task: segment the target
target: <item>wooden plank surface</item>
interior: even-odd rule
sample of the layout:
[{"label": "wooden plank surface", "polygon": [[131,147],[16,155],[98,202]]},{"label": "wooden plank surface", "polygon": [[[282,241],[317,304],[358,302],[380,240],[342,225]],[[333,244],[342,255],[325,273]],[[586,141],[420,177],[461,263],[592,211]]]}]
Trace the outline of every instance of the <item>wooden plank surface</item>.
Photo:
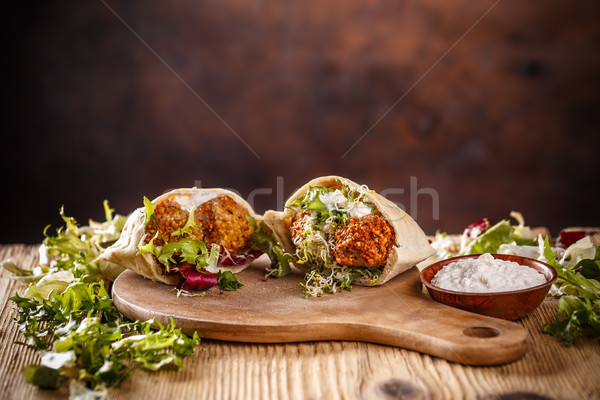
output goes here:
[{"label": "wooden plank surface", "polygon": [[[553,337],[541,333],[542,326],[554,319],[557,301],[548,298],[533,315],[518,322],[530,333],[530,349],[519,361],[500,366],[482,367],[466,366],[402,348],[359,342],[326,341],[291,344],[250,344],[204,340],[191,357],[184,359],[184,371],[167,370],[154,373],[138,370],[118,388],[110,388],[109,399],[386,399],[514,399],[518,398],[577,399],[600,399],[600,384],[597,377],[600,366],[600,344],[594,339],[579,340],[573,347],[562,343]],[[0,339],[3,361],[0,365],[0,399],[68,399],[68,390],[66,386],[57,391],[40,390],[24,382],[20,370],[25,365],[39,361],[38,353],[13,343],[21,337],[13,321],[15,310],[9,299],[16,291],[23,292],[24,286],[10,279],[7,271],[0,271]],[[30,267],[37,261],[36,246],[5,245],[0,247],[0,260],[11,256],[23,267]]]},{"label": "wooden plank surface", "polygon": [[115,304],[124,315],[133,320],[147,320],[154,317],[165,326],[172,319],[181,330],[190,335],[196,332],[203,338],[256,343],[285,343],[324,340],[364,341],[406,348],[441,357],[445,359],[471,365],[495,365],[518,360],[528,349],[528,332],[516,323],[472,313],[443,305],[428,298],[420,289],[419,271],[415,266],[384,285],[373,287],[356,286],[350,291],[305,300],[298,283],[304,279],[301,273],[293,273],[285,277],[264,281],[265,267],[270,261],[264,255],[237,276],[244,286],[234,292],[224,292],[214,289],[207,291],[205,297],[178,297],[173,295],[171,286],[145,279],[132,271],[126,271],[114,282],[112,293]]}]

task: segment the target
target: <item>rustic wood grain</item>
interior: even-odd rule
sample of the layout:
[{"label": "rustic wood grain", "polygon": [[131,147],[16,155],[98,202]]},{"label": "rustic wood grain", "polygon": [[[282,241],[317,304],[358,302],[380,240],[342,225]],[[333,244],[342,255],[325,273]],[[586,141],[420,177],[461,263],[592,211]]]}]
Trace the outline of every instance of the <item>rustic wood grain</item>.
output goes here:
[{"label": "rustic wood grain", "polygon": [[[201,337],[232,341],[260,343],[284,343],[323,340],[358,340],[407,348],[469,365],[489,365],[510,362],[521,358],[527,350],[527,331],[517,324],[464,311],[435,302],[425,296],[420,289],[418,268],[414,267],[382,286],[372,287],[355,286],[350,292],[306,300],[298,284],[304,277],[300,274],[293,274],[277,279],[264,280],[266,257],[260,257],[253,266],[238,274],[238,279],[245,285],[234,292],[207,291],[204,297],[175,297],[171,286],[148,280],[131,271],[124,272],[114,283],[112,292],[115,304],[124,315],[133,320],[147,320],[154,317],[164,325],[172,319],[187,335],[197,331]],[[482,331],[492,334],[483,336],[476,333]]]},{"label": "rustic wood grain", "polygon": [[[528,394],[550,399],[600,399],[600,384],[596,378],[600,365],[600,346],[597,339],[581,339],[572,346],[563,344],[551,336],[541,333],[542,326],[553,320],[556,310],[556,300],[547,299],[534,314],[517,322],[530,333],[530,348],[521,360],[501,366],[481,367],[466,366],[401,348],[360,342],[327,341],[292,344],[250,344],[204,340],[192,357],[185,359],[183,371],[166,370],[155,373],[138,370],[118,388],[111,388],[109,394],[111,399],[398,399],[485,399],[524,398]],[[12,342],[21,337],[12,319],[16,313],[8,298],[25,287],[9,279],[8,272],[0,271],[0,326],[0,339],[3,361],[0,365],[0,399],[68,399],[68,389],[65,385],[58,391],[40,390],[24,382],[20,370],[24,365],[40,361],[36,353]],[[19,245],[0,245],[0,260],[10,256],[23,267],[31,267],[36,261],[36,247]],[[507,397],[518,393],[522,397]]]}]

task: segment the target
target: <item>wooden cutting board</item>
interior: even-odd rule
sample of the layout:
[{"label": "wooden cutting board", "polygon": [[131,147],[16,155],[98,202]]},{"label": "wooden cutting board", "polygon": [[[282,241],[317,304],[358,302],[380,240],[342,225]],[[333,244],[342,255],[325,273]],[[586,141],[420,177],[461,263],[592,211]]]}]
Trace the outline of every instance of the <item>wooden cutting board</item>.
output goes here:
[{"label": "wooden cutting board", "polygon": [[169,323],[171,318],[184,333],[191,334],[195,331],[203,338],[242,342],[275,343],[332,340],[365,341],[411,349],[467,365],[490,365],[506,363],[522,358],[528,347],[528,333],[523,327],[513,322],[487,317],[446,306],[435,302],[422,292],[416,267],[377,287],[355,287],[350,291],[308,299],[304,298],[302,288],[297,284],[303,279],[301,274],[291,274],[286,277],[264,280],[266,258],[262,257],[237,276],[244,286],[234,292],[222,292],[216,286],[207,291],[204,297],[177,297],[172,292],[172,287],[146,279],[129,270],[119,276],[113,286],[113,300],[119,310],[130,319],[147,320],[154,317],[163,324]]}]

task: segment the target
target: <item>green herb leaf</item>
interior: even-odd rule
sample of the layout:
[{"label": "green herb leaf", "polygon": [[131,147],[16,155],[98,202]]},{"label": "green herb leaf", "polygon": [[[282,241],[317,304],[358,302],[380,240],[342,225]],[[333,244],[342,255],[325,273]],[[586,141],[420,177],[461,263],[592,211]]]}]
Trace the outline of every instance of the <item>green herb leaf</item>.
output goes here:
[{"label": "green herb leaf", "polygon": [[218,271],[217,274],[218,279],[218,283],[221,289],[227,291],[234,291],[243,286],[237,279],[234,274],[230,271]]},{"label": "green herb leaf", "polygon": [[255,229],[251,236],[252,242],[258,249],[267,254],[271,262],[268,272],[268,276],[273,276],[280,277],[288,275],[291,271],[290,262],[294,262],[294,257],[284,251],[282,247],[275,240],[271,231],[265,224],[261,224],[260,230]]},{"label": "green herb leaf", "polygon": [[22,371],[27,382],[29,383],[45,389],[56,389],[61,386],[63,382],[67,380],[67,377],[62,374],[60,370],[55,369],[40,365],[29,365],[24,367]]},{"label": "green herb leaf", "polygon": [[597,279],[600,274],[600,267],[597,261],[589,259],[582,259],[575,265],[575,270],[580,270],[581,275],[589,279]]}]

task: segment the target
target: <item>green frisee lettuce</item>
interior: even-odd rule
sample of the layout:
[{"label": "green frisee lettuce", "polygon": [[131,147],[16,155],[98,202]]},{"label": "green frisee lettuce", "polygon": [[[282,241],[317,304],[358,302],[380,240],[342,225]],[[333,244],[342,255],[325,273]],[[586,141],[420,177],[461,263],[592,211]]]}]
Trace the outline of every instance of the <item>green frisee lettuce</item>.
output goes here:
[{"label": "green frisee lettuce", "polygon": [[108,281],[114,279],[121,270],[110,264],[100,262],[98,257],[102,250],[119,238],[126,217],[112,214],[113,210],[104,202],[106,222],[100,223],[91,221],[89,226],[79,227],[74,219],[65,215],[62,208],[60,212],[65,224],[54,236],[48,235],[48,227],[44,232],[46,238],[41,249],[42,263],[30,273],[11,262],[6,261],[1,264],[10,271],[31,280],[24,296],[17,294],[10,298],[18,310],[15,320],[25,339],[16,343],[42,351],[42,364],[27,366],[23,371],[26,381],[44,388],[58,388],[67,378],[63,370],[73,366],[79,369],[79,384],[72,379],[70,387],[72,396],[92,396],[96,398],[106,398],[108,386],[117,385],[137,366],[145,369],[154,370],[170,365],[181,368],[181,357],[190,355],[200,340],[196,334],[190,339],[171,323],[165,326],[155,321],[127,322],[115,307],[107,291]]}]

